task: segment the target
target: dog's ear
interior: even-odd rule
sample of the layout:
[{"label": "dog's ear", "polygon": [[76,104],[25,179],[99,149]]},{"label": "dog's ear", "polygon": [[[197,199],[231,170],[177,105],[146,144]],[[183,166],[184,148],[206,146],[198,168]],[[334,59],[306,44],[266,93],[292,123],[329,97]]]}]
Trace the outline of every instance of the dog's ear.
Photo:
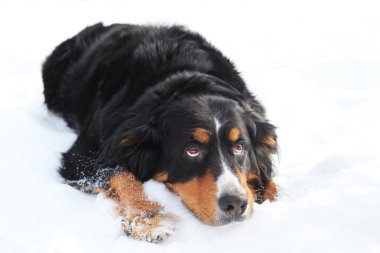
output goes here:
[{"label": "dog's ear", "polygon": [[156,123],[155,122],[154,110],[147,112],[151,108],[135,107],[130,110],[123,113],[123,118],[126,120],[119,120],[119,124],[113,128],[115,130],[104,141],[100,153],[100,159],[108,165],[111,166],[118,166],[133,173],[137,179],[142,181],[149,180],[153,175],[156,168],[160,152],[160,132]]},{"label": "dog's ear", "polygon": [[260,204],[267,199],[271,201],[275,200],[277,196],[277,189],[275,184],[272,180],[274,173],[273,155],[277,153],[277,136],[275,131],[276,127],[268,122],[268,121],[265,117],[265,113],[261,106],[253,110],[251,106],[247,106],[245,118],[247,127],[251,142],[252,148],[249,155],[251,164],[251,170],[248,176],[248,184],[256,197],[256,202]]}]

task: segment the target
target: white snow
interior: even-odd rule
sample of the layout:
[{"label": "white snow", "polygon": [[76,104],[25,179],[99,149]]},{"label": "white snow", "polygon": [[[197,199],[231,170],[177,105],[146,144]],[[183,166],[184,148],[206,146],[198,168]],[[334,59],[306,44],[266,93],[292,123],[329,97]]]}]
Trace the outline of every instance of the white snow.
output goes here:
[{"label": "white snow", "polygon": [[[242,1],[199,0],[185,1],[166,0],[106,1],[13,1],[1,0],[0,5],[0,83],[1,87],[0,100],[0,252],[91,252],[262,252],[380,252],[380,109],[380,7],[378,1],[321,0],[317,1]],[[183,24],[201,33],[235,62],[251,89],[266,106],[269,116],[278,127],[280,150],[276,181],[281,188],[278,202],[255,205],[253,217],[246,222],[215,228],[200,224],[182,205],[179,199],[154,182],[147,182],[146,190],[150,198],[160,201],[166,209],[181,216],[182,220],[173,236],[164,244],[156,245],[127,238],[120,230],[120,222],[114,214],[114,205],[102,195],[89,196],[63,184],[56,170],[59,164],[60,153],[68,149],[75,139],[75,135],[62,120],[49,114],[43,104],[42,85],[40,74],[41,63],[54,47],[86,26],[99,21],[109,24],[115,22],[163,24]]]}]

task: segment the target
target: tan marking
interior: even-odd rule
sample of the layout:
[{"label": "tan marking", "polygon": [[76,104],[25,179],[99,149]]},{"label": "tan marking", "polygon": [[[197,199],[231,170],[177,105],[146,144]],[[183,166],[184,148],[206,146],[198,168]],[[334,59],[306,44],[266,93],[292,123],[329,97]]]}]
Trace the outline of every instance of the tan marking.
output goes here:
[{"label": "tan marking", "polygon": [[128,235],[134,238],[151,242],[159,242],[169,236],[173,229],[170,225],[178,221],[177,217],[171,214],[163,214],[159,212],[161,208],[158,203],[148,200],[144,192],[144,189],[142,183],[136,179],[132,173],[128,172],[123,172],[112,176],[109,182],[110,187],[107,191],[101,188],[93,190],[96,192],[106,192],[107,196],[115,201],[118,205],[118,210],[121,217],[121,226]]},{"label": "tan marking", "polygon": [[96,188],[92,190],[92,193],[95,194],[101,193],[105,193],[108,191],[106,189],[102,188]]},{"label": "tan marking", "polygon": [[217,188],[216,183],[212,175],[210,170],[208,169],[203,177],[197,177],[189,181],[184,183],[166,184],[168,188],[172,190],[181,197],[184,204],[193,212],[195,216],[203,222],[210,225],[217,225],[217,211],[216,213],[217,202],[216,198]]},{"label": "tan marking", "polygon": [[[122,226],[124,230],[134,238],[150,241],[157,239],[157,232],[154,231],[157,229],[164,228],[163,225],[164,225],[162,221],[164,221],[167,223],[175,223],[179,221],[178,217],[172,215],[158,214],[152,217],[134,216],[129,216],[122,220]],[[163,231],[164,236],[168,236],[164,234],[169,230],[167,229]],[[130,221],[132,221],[133,224],[131,225]]]},{"label": "tan marking", "polygon": [[229,140],[233,143],[237,141],[240,137],[240,130],[237,128],[232,128],[229,133]]},{"label": "tan marking", "polygon": [[[268,200],[272,201],[276,200],[278,192],[277,189],[276,184],[272,181],[274,180],[269,180],[269,181],[264,191],[263,200]],[[256,201],[257,198],[257,187],[261,185],[262,185],[262,183],[260,179],[256,173],[254,172],[250,172],[248,175],[247,182],[252,182],[248,184],[249,187],[253,193]]]},{"label": "tan marking", "polygon": [[266,136],[262,139],[262,142],[265,146],[265,151],[268,153],[273,153],[275,151],[277,142],[276,141],[274,136],[270,135]]},{"label": "tan marking", "polygon": [[137,138],[133,136],[131,136],[124,138],[120,143],[120,144],[125,145],[133,145],[137,143],[138,143],[138,138]]},{"label": "tan marking", "polygon": [[249,185],[248,186],[251,190],[253,194],[254,198],[255,202],[256,201],[258,196],[257,187],[260,183],[261,181],[257,174],[253,172],[249,172],[247,179],[247,182],[251,182],[247,184]]},{"label": "tan marking", "polygon": [[154,176],[154,178],[155,180],[160,182],[164,182],[168,180],[168,173],[166,172],[161,172],[157,174]]},{"label": "tan marking", "polygon": [[257,174],[256,173],[251,171],[252,172],[249,172],[247,179],[248,181],[251,180],[255,179],[260,180]]},{"label": "tan marking", "polygon": [[131,236],[135,238],[140,238],[147,234],[153,230],[160,226],[161,219],[162,218],[157,215],[150,218],[148,218],[140,216],[135,217],[129,216],[128,219],[133,221],[135,224],[135,229],[131,229],[131,228],[127,226],[123,228],[130,230],[131,230]]},{"label": "tan marking", "polygon": [[247,177],[244,173],[243,174],[239,168],[237,170],[237,175],[238,173],[240,183],[243,187],[245,191],[248,202],[248,215],[251,215],[253,211],[254,199],[255,201],[254,196],[252,191],[249,187],[247,181]]},{"label": "tan marking", "polygon": [[271,202],[277,199],[277,195],[278,193],[276,185],[273,181],[274,180],[270,180],[267,185],[265,189],[264,196],[264,200],[270,200]]},{"label": "tan marking", "polygon": [[209,142],[210,135],[209,131],[206,130],[202,128],[196,128],[194,132],[193,133],[193,138],[197,141],[205,144]]},{"label": "tan marking", "polygon": [[133,215],[143,213],[155,213],[159,211],[160,207],[158,203],[149,201],[146,196],[144,192],[142,183],[136,180],[136,179],[131,173],[127,172],[123,172],[115,175],[111,177],[110,182],[110,186],[115,197],[119,205],[119,210],[120,214],[124,215],[127,210],[129,215]]}]

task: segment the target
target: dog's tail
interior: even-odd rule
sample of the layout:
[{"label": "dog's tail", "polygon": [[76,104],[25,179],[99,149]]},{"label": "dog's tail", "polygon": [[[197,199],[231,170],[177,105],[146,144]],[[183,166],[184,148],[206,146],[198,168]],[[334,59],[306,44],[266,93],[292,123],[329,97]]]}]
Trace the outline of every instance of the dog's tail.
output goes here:
[{"label": "dog's tail", "polygon": [[104,32],[108,28],[99,23],[98,23],[83,30],[75,36],[65,41],[55,48],[55,49],[47,58],[43,64],[42,69],[42,75],[44,86],[44,92],[45,102],[49,110],[59,114],[63,112],[63,102],[64,96],[62,87],[62,81],[68,73],[70,67],[74,65],[81,57],[88,47],[95,41],[98,36]]}]

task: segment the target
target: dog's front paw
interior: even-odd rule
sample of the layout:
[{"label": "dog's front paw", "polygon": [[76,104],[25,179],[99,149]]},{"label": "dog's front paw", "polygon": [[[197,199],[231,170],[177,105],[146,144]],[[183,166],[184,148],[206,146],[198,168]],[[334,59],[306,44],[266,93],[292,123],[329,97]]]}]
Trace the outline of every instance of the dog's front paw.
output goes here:
[{"label": "dog's front paw", "polygon": [[176,216],[169,214],[165,214],[158,213],[154,214],[143,214],[131,216],[127,215],[123,217],[121,221],[123,229],[127,235],[140,240],[144,240],[148,242],[156,243],[160,243],[164,241],[170,237],[173,233],[175,228],[175,224],[177,220]]}]

